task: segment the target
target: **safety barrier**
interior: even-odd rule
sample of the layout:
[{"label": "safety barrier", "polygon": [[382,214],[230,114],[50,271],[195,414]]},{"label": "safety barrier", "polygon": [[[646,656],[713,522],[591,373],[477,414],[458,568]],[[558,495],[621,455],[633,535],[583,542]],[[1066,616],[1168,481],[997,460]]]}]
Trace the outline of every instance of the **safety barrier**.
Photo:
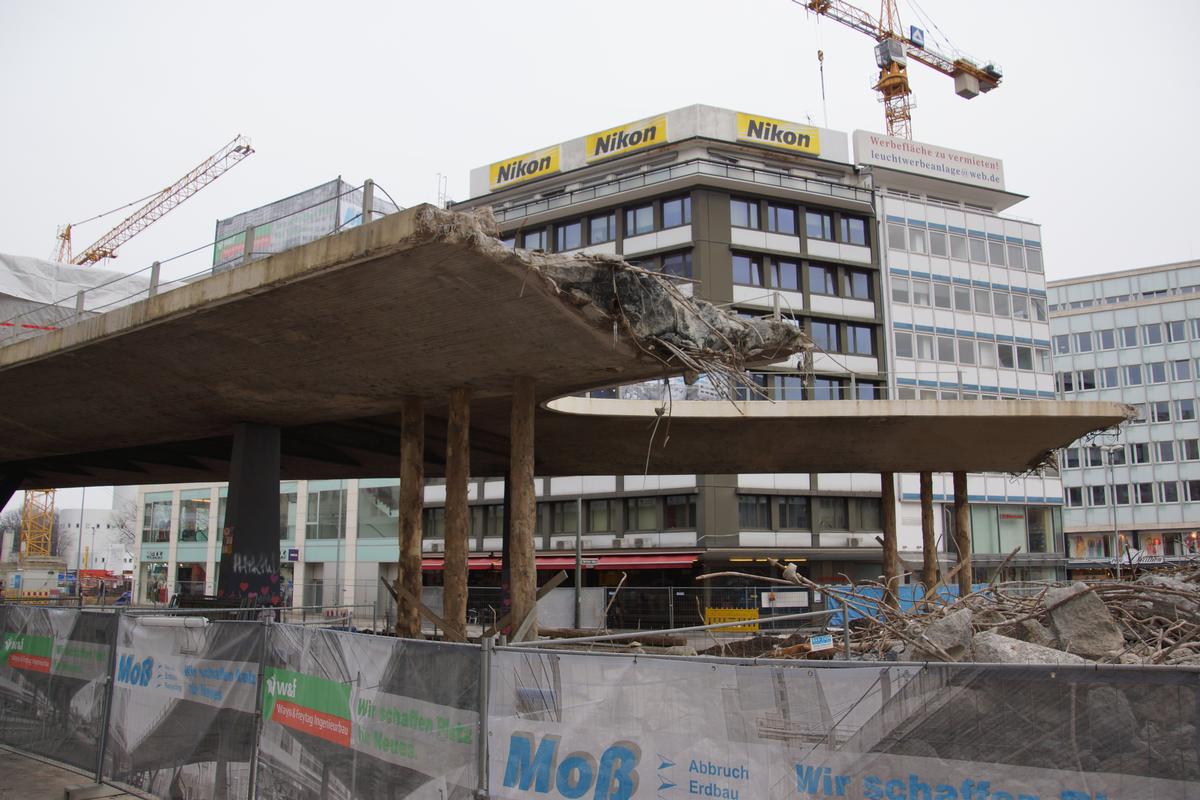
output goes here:
[{"label": "safety barrier", "polygon": [[1187,668],[778,661],[660,657],[415,641],[288,624],[103,613],[85,610],[0,606],[0,741],[95,771],[97,776],[163,798],[496,798],[904,798],[1106,800],[1184,800],[1200,790],[1200,670]]}]

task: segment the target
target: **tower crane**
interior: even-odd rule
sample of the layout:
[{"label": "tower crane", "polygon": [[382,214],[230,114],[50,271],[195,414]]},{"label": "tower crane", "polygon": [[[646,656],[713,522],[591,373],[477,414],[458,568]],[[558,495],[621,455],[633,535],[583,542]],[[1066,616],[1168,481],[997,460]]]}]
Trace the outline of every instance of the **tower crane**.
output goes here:
[{"label": "tower crane", "polygon": [[[103,259],[116,257],[116,249],[152,224],[254,152],[248,139],[239,135],[167,188],[149,197],[148,201],[77,256],[73,256],[71,237],[74,223],[60,227],[57,235],[58,241],[54,260],[79,265],[91,264]],[[94,217],[84,222],[100,218]]]},{"label": "tower crane", "polygon": [[879,92],[883,104],[888,135],[911,139],[911,92],[907,72],[907,62],[910,58],[954,79],[956,94],[968,100],[996,88],[1003,76],[994,64],[989,63],[981,67],[965,57],[944,55],[926,47],[924,32],[915,26],[911,27],[908,36],[904,35],[895,0],[881,0],[879,19],[843,0],[792,0],[815,14],[829,18],[874,38],[877,43],[875,50],[879,76],[873,88]]}]

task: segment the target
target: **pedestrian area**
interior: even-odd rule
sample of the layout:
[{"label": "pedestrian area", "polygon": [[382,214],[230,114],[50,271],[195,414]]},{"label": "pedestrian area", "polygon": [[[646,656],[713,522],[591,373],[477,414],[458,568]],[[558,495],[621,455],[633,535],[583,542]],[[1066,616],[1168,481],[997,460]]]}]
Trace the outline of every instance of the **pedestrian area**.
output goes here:
[{"label": "pedestrian area", "polygon": [[77,769],[25,754],[0,746],[0,775],[4,776],[0,784],[0,800],[79,800],[97,798],[108,800],[121,800],[138,797],[113,787],[96,786],[88,775]]}]

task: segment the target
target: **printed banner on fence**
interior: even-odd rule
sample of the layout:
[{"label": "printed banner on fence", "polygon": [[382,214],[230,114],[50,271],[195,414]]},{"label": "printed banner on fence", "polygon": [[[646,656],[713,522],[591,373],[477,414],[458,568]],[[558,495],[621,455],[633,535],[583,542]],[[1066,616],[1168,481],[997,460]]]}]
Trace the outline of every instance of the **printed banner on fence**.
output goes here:
[{"label": "printed banner on fence", "polygon": [[126,616],[121,621],[117,646],[109,743],[106,754],[106,768],[112,777],[159,796],[215,797],[221,785],[229,798],[246,797],[254,739],[260,651],[265,633],[263,625],[251,622],[216,622],[197,627],[166,626]]},{"label": "printed banner on fence", "polygon": [[478,649],[465,646],[400,640],[284,625],[271,626],[269,645],[272,659],[264,669],[263,694],[264,727],[260,744],[260,785],[263,791],[286,795],[304,790],[304,764],[325,774],[336,792],[359,798],[386,796],[370,787],[396,787],[396,796],[470,798],[476,783],[478,712]]},{"label": "printed banner on fence", "polygon": [[[1168,712],[1175,699],[1191,710],[1196,700],[1195,673],[1166,675],[1133,684],[1119,673],[1050,668],[1019,671],[1003,668],[874,664],[857,668],[721,664],[501,651],[495,654],[489,700],[489,786],[493,798],[606,798],[610,800],[708,798],[731,800],[842,798],[938,800],[1178,800],[1192,797],[1200,775],[1189,711]],[[1134,735],[1154,719],[1153,746]],[[1112,713],[1128,716],[1128,725],[1112,725]],[[1131,700],[1154,707],[1137,711]]]},{"label": "printed banner on fence", "polygon": [[0,727],[0,741],[84,768],[94,769],[105,700],[104,679],[116,630],[116,616],[108,614],[29,606],[7,606],[0,609]]}]

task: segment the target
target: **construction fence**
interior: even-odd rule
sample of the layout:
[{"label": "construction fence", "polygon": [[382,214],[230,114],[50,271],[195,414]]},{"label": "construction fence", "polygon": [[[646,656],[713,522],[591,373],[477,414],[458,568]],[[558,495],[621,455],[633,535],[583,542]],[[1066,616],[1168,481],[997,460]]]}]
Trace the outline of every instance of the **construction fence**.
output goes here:
[{"label": "construction fence", "polygon": [[0,606],[0,740],[163,798],[334,800],[414,798],[766,798],[776,800],[823,797],[983,800],[1180,800],[1200,796],[1200,670],[1164,667],[991,665],[695,659],[604,653],[403,640],[307,626],[175,616],[159,617],[70,609]]}]

